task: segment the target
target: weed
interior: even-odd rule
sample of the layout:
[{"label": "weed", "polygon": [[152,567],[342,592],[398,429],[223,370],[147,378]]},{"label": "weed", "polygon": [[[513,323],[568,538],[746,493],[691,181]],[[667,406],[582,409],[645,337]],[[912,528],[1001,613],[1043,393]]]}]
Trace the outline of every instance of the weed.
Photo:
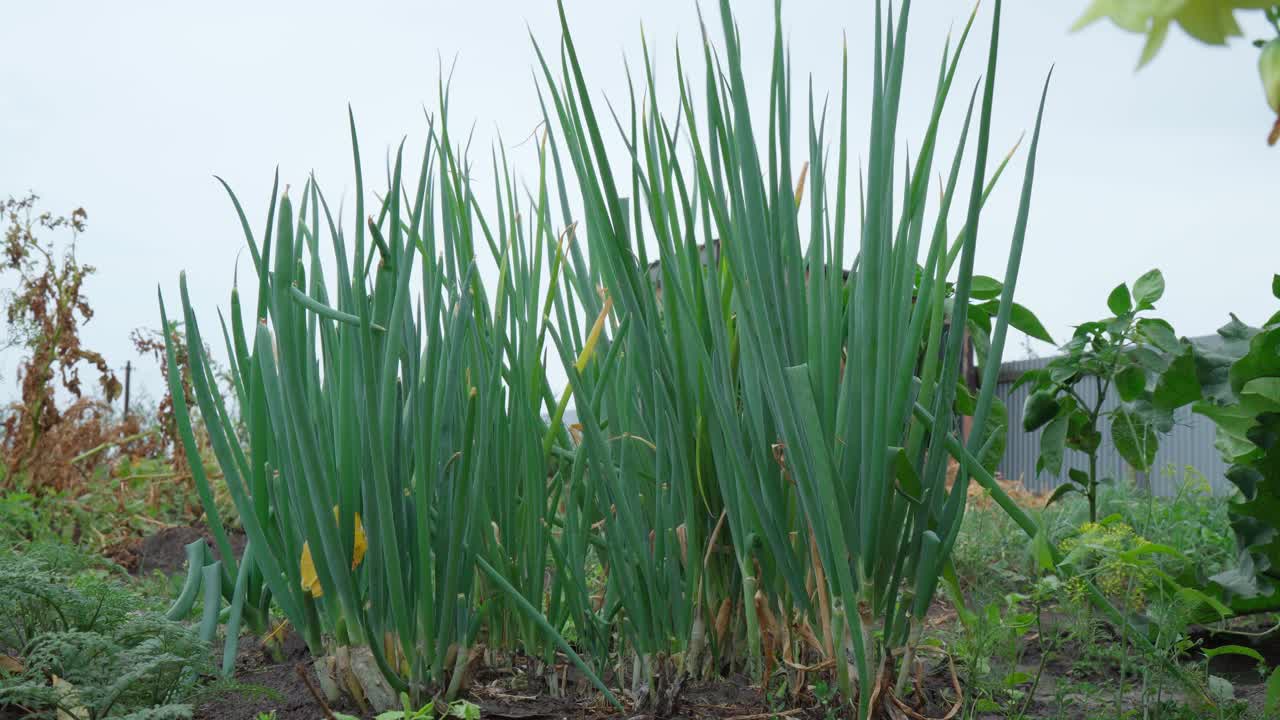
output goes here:
[{"label": "weed", "polygon": [[184,702],[199,679],[209,651],[185,626],[167,621],[103,570],[102,562],[65,547],[40,545],[21,554],[0,554],[0,616],[8,621],[0,626],[0,652],[8,659],[6,675],[0,676],[0,710],[21,711],[25,717],[41,718],[67,715],[95,720],[119,717],[156,720],[190,717],[191,707]]}]

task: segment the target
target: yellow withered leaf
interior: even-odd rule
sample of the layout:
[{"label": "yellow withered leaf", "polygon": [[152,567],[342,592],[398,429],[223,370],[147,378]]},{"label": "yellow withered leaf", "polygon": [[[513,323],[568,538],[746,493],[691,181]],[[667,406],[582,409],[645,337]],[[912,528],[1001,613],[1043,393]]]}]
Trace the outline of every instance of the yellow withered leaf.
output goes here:
[{"label": "yellow withered leaf", "polygon": [[[308,543],[304,542],[300,559],[300,565],[301,587],[316,598],[322,597],[323,593]],[[367,550],[367,537],[358,511],[354,516],[354,529],[352,567],[353,571],[360,564]],[[333,509],[336,521],[338,518],[338,509],[336,505]]]},{"label": "yellow withered leaf", "polygon": [[[366,553],[368,545],[366,534],[358,511],[354,516],[353,548],[352,569],[358,567]],[[335,506],[335,516],[337,512],[337,508]]]}]

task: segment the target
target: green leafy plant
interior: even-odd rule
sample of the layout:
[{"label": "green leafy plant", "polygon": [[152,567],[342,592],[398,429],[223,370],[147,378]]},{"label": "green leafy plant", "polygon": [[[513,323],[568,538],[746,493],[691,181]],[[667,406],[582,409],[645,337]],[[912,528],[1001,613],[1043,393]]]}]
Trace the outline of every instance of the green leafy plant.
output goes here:
[{"label": "green leafy plant", "polygon": [[[1280,607],[1280,594],[1276,591],[1280,573],[1280,536],[1276,534],[1277,510],[1280,506],[1280,346],[1280,312],[1275,313],[1259,328],[1249,327],[1235,317],[1209,341],[1182,340],[1178,356],[1160,379],[1166,385],[1182,385],[1195,391],[1193,411],[1211,419],[1217,425],[1217,446],[1228,464],[1227,477],[1240,492],[1229,507],[1239,555],[1233,566],[1209,578],[1225,591],[1236,612],[1257,612]],[[1272,281],[1272,294],[1280,300],[1280,275]]]},{"label": "green leafy plant", "polygon": [[[1113,687],[1115,712],[1120,713],[1128,705],[1126,683],[1137,682],[1143,704],[1160,705],[1168,666],[1195,648],[1189,629],[1198,618],[1225,619],[1232,612],[1220,602],[1190,586],[1183,585],[1166,568],[1167,560],[1180,569],[1191,565],[1191,561],[1175,547],[1152,542],[1136,532],[1118,513],[1084,525],[1059,543],[1063,554],[1056,567],[1069,577],[1063,587],[1078,609],[1086,591],[1085,580],[1090,580],[1135,622],[1120,625],[1113,642],[1098,643],[1084,638],[1093,634],[1094,619],[1091,614],[1082,615],[1084,630],[1076,633],[1087,646],[1086,657],[1118,671]],[[1198,707],[1208,700],[1203,709],[1221,717],[1230,704],[1230,696],[1221,697],[1219,678],[1204,676],[1205,696],[1191,699]]]},{"label": "green leafy plant", "polygon": [[[1150,471],[1159,445],[1159,435],[1173,429],[1173,410],[1195,398],[1196,388],[1176,380],[1177,375],[1160,375],[1170,366],[1169,354],[1178,350],[1178,340],[1168,322],[1145,315],[1163,295],[1165,286],[1162,274],[1155,269],[1138,278],[1131,290],[1125,283],[1114,288],[1106,302],[1113,316],[1079,325],[1070,341],[1063,346],[1063,355],[1050,361],[1045,368],[1025,372],[1014,386],[1031,385],[1023,416],[1023,429],[1029,432],[1042,428],[1037,470],[1060,476],[1066,460],[1065,449],[1073,449],[1086,455],[1086,468],[1068,467],[1068,481],[1058,487],[1048,501],[1052,503],[1070,493],[1080,493],[1088,499],[1090,521],[1097,521],[1098,486],[1116,479],[1101,477],[1097,461],[1103,441],[1100,420],[1110,425],[1110,439],[1121,456],[1135,471]],[[1114,390],[1121,403],[1108,410],[1106,401]],[[1171,362],[1184,362],[1181,355]]]},{"label": "green leafy plant", "polygon": [[1189,466],[1178,468],[1170,466],[1159,471],[1165,475],[1167,485],[1176,488],[1172,496],[1165,496],[1143,491],[1133,483],[1122,483],[1106,488],[1098,504],[1104,514],[1118,514],[1138,533],[1152,542],[1177,548],[1187,562],[1165,555],[1155,558],[1165,570],[1186,584],[1198,587],[1202,584],[1191,580],[1191,575],[1202,572],[1215,573],[1234,563],[1236,552],[1229,519],[1230,498],[1215,492],[1204,474]]},{"label": "green leafy plant", "polygon": [[191,708],[186,701],[206,667],[207,646],[182,625],[165,620],[134,595],[114,581],[85,570],[85,562],[75,556],[76,550],[60,546],[39,546],[26,550],[22,556],[0,552],[0,629],[0,683],[0,713],[11,709],[31,718],[58,717],[161,719],[190,718]]},{"label": "green leafy plant", "polygon": [[35,510],[36,497],[29,493],[16,491],[0,494],[0,547],[9,547],[33,540],[44,539],[40,536],[48,531],[48,525],[39,518]]},{"label": "green leafy plant", "polygon": [[[376,716],[374,720],[435,720],[435,718],[457,718],[461,720],[478,720],[481,716],[479,705],[465,700],[459,700],[446,704],[442,712],[437,712],[435,700],[414,709],[406,693],[401,693],[402,708],[384,711]],[[335,720],[360,720],[353,716],[343,713],[333,713]]]},{"label": "green leafy plant", "polygon": [[1136,533],[1116,515],[1082,525],[1077,534],[1063,540],[1061,545],[1064,555],[1061,563],[1073,569],[1072,577],[1067,584],[1068,592],[1082,595],[1084,578],[1090,577],[1104,593],[1116,600],[1122,600],[1127,607],[1140,609],[1145,605],[1148,592],[1159,579],[1156,566],[1148,559],[1150,554],[1160,552],[1175,552],[1170,548],[1150,543]]},{"label": "green leafy plant", "polygon": [[[965,686],[973,689],[970,701],[973,710],[981,712],[1000,712],[1006,709],[1021,706],[1024,712],[1038,686],[1049,654],[1043,639],[1042,606],[1060,590],[1057,578],[1052,575],[1045,575],[1034,580],[1031,594],[1011,593],[986,604],[976,611],[961,607],[957,609],[962,621],[963,638],[957,649],[966,671]],[[1039,639],[1040,663],[1034,673],[1021,669],[1021,662],[1030,645],[1024,641],[1034,631]],[[999,678],[995,683],[988,682],[988,676]]]}]

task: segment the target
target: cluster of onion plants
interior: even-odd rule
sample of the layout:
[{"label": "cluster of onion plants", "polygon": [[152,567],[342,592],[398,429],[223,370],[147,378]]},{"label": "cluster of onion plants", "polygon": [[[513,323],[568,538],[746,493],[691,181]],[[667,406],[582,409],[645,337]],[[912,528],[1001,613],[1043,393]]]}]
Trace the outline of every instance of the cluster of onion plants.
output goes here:
[{"label": "cluster of onion plants", "polygon": [[[868,715],[897,649],[911,653],[962,519],[971,463],[991,437],[972,432],[962,453],[951,434],[963,343],[969,301],[987,164],[998,42],[998,5],[980,103],[971,95],[944,186],[931,188],[938,129],[968,30],[941,60],[930,123],[915,158],[902,157],[897,131],[910,4],[887,20],[877,11],[867,172],[856,217],[850,210],[847,70],[833,129],[809,92],[807,113],[796,113],[780,22],[773,49],[767,117],[753,119],[736,27],[722,2],[723,50],[719,55],[705,42],[703,94],[696,95],[681,62],[677,118],[660,116],[651,63],[645,58],[643,108],[632,98],[629,118],[611,114],[631,154],[625,163],[612,162],[603,147],[601,124],[566,26],[560,77],[542,60],[554,114],[580,190],[590,258],[627,326],[616,381],[582,405],[588,456],[600,488],[620,488],[608,497],[628,557],[625,606],[632,624],[623,628],[647,675],[664,650],[676,650],[686,664],[698,661],[716,607],[741,608],[748,653],[765,664],[812,650],[834,660],[842,690]],[[1026,224],[1039,127],[1037,118],[1001,300],[992,327],[985,379],[973,410],[973,427],[985,428],[1009,320]],[[946,227],[957,195],[967,203],[959,238],[952,244]],[[646,277],[649,241],[656,246],[660,301]],[[732,548],[735,566],[728,570],[705,562],[721,544]],[[960,183],[967,141],[976,143],[971,183]],[[959,482],[946,487],[948,454],[960,454]],[[792,148],[793,126],[805,122],[807,144]],[[941,197],[930,224],[925,217],[931,192]],[[648,448],[614,439],[650,438]],[[591,380],[573,376],[578,388],[589,391]],[[714,616],[719,643],[727,637]],[[976,103],[977,131],[970,133]]]},{"label": "cluster of onion plants", "polygon": [[[1003,164],[987,167],[1000,30],[996,2],[984,79],[953,102],[957,65],[971,27],[942,52],[926,131],[909,156],[898,129],[910,11],[876,12],[865,174],[854,180],[847,59],[836,106],[797,101],[778,16],[764,116],[751,102],[737,27],[724,0],[718,41],[703,27],[703,55],[690,65],[677,56],[678,89],[665,116],[647,49],[627,106],[606,106],[590,89],[565,19],[558,53],[537,52],[544,123],[538,134],[538,173],[531,184],[494,156],[492,189],[473,186],[474,166],[448,132],[445,97],[416,171],[399,152],[388,168],[386,190],[367,203],[355,133],[354,224],[346,228],[313,178],[296,198],[273,190],[266,231],[256,236],[236,201],[258,281],[256,307],[248,318],[235,292],[221,332],[236,390],[237,417],[216,391],[197,314],[181,289],[198,408],[250,544],[244,560],[222,574],[233,617],[279,613],[298,629],[318,656],[346,646],[367,647],[390,686],[418,698],[458,692],[475,662],[522,650],[552,668],[559,650],[598,680],[611,667],[645,710],[669,711],[685,680],[740,668],[802,686],[806,673],[833,667],[844,695],[865,718],[902,696],[928,607],[947,572],[971,477],[1000,492],[978,460],[1001,438],[990,418],[1027,223],[1040,120],[1030,142],[1007,268],[990,316],[982,386],[975,399],[959,389],[982,205]],[[937,147],[948,110],[962,121],[956,148]],[[604,137],[617,133],[627,153],[610,157]],[[213,501],[206,503],[219,545],[226,544]],[[195,444],[180,393],[175,393],[184,433]],[[978,430],[959,434],[959,406]],[[203,493],[213,496],[202,468],[192,467]]]}]

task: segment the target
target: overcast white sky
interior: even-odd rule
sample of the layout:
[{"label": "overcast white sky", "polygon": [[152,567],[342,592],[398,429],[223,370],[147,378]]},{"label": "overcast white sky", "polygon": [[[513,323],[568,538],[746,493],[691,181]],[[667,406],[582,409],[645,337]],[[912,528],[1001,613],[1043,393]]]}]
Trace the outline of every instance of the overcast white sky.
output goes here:
[{"label": "overcast white sky", "polygon": [[[331,199],[351,195],[346,104],[354,106],[368,176],[381,177],[385,152],[404,136],[420,141],[424,133],[423,106],[434,107],[439,56],[458,59],[451,104],[455,131],[476,122],[476,146],[483,158],[501,133],[517,165],[536,169],[532,145],[514,148],[538,123],[530,33],[552,47],[560,34],[553,1],[335,2],[107,3],[86,1],[6,3],[0,36],[0,195],[42,194],[45,207],[64,212],[83,205],[90,216],[79,254],[99,270],[85,287],[97,314],[82,334],[87,345],[105,353],[114,367],[137,359],[127,338],[133,328],[158,325],[157,283],[175,303],[178,272],[187,269],[194,299],[210,325],[227,299],[243,235],[215,173],[232,183],[257,229],[265,214],[273,168],[297,188],[314,168]],[[1059,341],[1080,321],[1105,314],[1105,295],[1115,285],[1158,265],[1169,283],[1159,311],[1185,335],[1210,333],[1233,311],[1256,323],[1274,311],[1269,280],[1280,267],[1276,238],[1280,154],[1263,143],[1272,119],[1256,73],[1257,52],[1241,39],[1227,49],[1202,47],[1176,30],[1152,66],[1133,72],[1142,40],[1102,22],[1074,35],[1067,30],[1086,2],[1006,1],[993,135],[993,156],[1030,127],[1044,74],[1055,62],[1018,299],[1036,311]],[[624,57],[638,58],[642,25],[667,80],[674,76],[673,44],[692,50],[697,39],[696,8],[692,0],[651,0],[642,3],[567,1],[579,53],[594,88],[617,99],[625,92]],[[854,140],[865,155],[865,90],[871,55],[870,1],[790,0],[783,8],[797,85],[810,72],[818,93],[838,92],[841,33],[849,38]],[[968,4],[943,0],[917,0],[912,21],[903,138],[919,138],[948,26],[963,24]],[[1001,276],[1020,182],[1015,176],[989,203],[980,240],[979,272]],[[772,0],[734,2],[757,88],[766,94]],[[965,91],[981,71],[992,3],[985,3],[960,77]],[[0,357],[0,399],[14,398],[16,354]],[[145,360],[140,383],[159,395],[158,372]],[[1244,16],[1247,40],[1266,34],[1259,17]],[[1006,357],[1021,356],[1020,343],[1012,340]],[[716,18],[716,2],[705,1],[709,19]]]}]

